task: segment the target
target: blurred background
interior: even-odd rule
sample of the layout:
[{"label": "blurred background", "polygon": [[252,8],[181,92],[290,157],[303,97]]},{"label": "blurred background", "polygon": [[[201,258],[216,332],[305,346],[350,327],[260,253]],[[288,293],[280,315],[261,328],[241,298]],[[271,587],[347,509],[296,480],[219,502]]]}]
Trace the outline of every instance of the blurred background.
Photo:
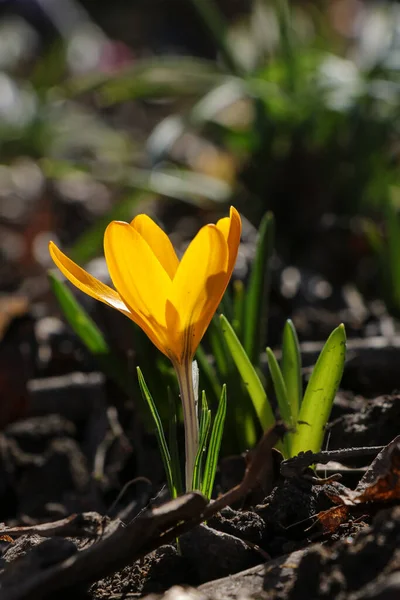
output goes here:
[{"label": "blurred background", "polygon": [[[153,215],[170,235],[178,251],[182,251],[201,225],[225,215],[233,203],[244,217],[243,241],[233,279],[246,282],[261,219],[270,210],[275,218],[274,252],[271,259],[267,333],[261,343],[279,347],[284,319],[293,318],[301,341],[323,341],[341,320],[351,338],[395,336],[400,308],[400,202],[399,171],[400,147],[400,5],[396,2],[349,0],[130,0],[0,0],[0,401],[0,427],[27,412],[43,378],[77,372],[90,373],[99,366],[65,323],[50,288],[46,272],[51,266],[47,242],[54,239],[75,261],[106,281],[108,276],[102,255],[103,229],[111,219],[131,220],[139,211]],[[74,291],[127,364],[151,365],[155,351],[133,342],[123,317]],[[167,376],[167,367],[160,365],[160,373]]]}]

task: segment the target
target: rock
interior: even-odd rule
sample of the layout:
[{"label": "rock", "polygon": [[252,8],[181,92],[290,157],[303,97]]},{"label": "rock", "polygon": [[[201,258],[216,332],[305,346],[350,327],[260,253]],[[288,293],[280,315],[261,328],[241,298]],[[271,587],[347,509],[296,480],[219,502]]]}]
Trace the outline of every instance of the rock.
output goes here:
[{"label": "rock", "polygon": [[400,545],[400,506],[389,509],[382,510],[375,518],[371,526],[366,528],[353,537],[347,537],[330,547],[315,544],[306,549],[297,551],[232,576],[203,584],[198,590],[211,600],[295,600],[316,599],[337,600],[398,600],[400,587],[400,555],[398,549]]},{"label": "rock", "polygon": [[215,530],[205,525],[200,526],[180,537],[180,545],[183,556],[189,561],[194,572],[196,580],[200,583],[229,575],[247,568],[261,561],[261,555],[247,544],[235,536]]}]

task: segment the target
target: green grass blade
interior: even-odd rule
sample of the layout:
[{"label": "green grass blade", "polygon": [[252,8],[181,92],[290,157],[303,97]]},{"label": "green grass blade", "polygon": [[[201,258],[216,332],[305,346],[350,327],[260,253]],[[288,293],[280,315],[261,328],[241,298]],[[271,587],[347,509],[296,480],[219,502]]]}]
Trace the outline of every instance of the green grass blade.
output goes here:
[{"label": "green grass blade", "polygon": [[220,318],[223,334],[227,343],[228,348],[233,359],[247,389],[253,404],[254,408],[263,430],[270,428],[275,422],[275,418],[265,390],[259,377],[249,358],[229,322],[223,314]]},{"label": "green grass blade", "polygon": [[169,446],[171,462],[172,479],[174,483],[177,496],[180,496],[183,492],[183,488],[180,462],[178,444],[177,427],[178,429],[178,409],[176,399],[172,392],[170,387],[168,385],[167,393],[168,391],[169,415]]},{"label": "green grass blade", "polygon": [[244,314],[245,290],[244,283],[240,280],[235,280],[233,283],[233,316],[232,325],[236,333],[240,339],[242,339]]},{"label": "green grass blade", "polygon": [[148,404],[154,422],[156,435],[166,475],[168,487],[172,498],[177,498],[177,489],[173,477],[171,465],[171,456],[167,444],[161,420],[157,408],[139,367],[137,367],[138,379],[140,388],[143,398]]},{"label": "green grass blade", "polygon": [[212,494],[217,466],[219,453],[222,439],[226,414],[227,397],[226,386],[224,383],[222,390],[220,401],[213,425],[209,444],[201,489],[206,498],[210,499]]},{"label": "green grass blade", "polygon": [[400,220],[399,215],[391,199],[387,198],[385,205],[385,224],[387,232],[387,257],[390,282],[389,281],[392,302],[394,302],[394,308],[398,311],[400,308],[400,262],[399,258],[400,254]]},{"label": "green grass blade", "polygon": [[104,355],[109,353],[109,348],[101,331],[85,310],[79,303],[63,281],[61,281],[55,273],[49,271],[48,275],[51,287],[53,292],[56,297],[64,315],[73,330],[93,355]]},{"label": "green grass blade", "polygon": [[262,347],[266,339],[269,286],[270,286],[270,270],[269,265],[274,243],[274,218],[272,212],[267,212],[262,219],[260,226],[255,259],[252,268],[245,300],[245,314],[246,316],[244,326],[243,345],[250,360],[253,365],[259,366]]},{"label": "green grass blade", "polygon": [[340,324],[330,335],[321,352],[308,383],[299,414],[296,430],[292,436],[291,450],[292,456],[296,455],[300,452],[310,450],[314,452],[319,452],[322,446],[325,428],[329,417],[334,399],[341,380],[345,362],[346,344],[346,337],[344,325]]},{"label": "green grass blade", "polygon": [[[291,411],[290,405],[288,400],[286,386],[278,363],[270,347],[267,347],[266,351],[268,364],[273,384],[281,418],[291,429],[293,425],[293,417]],[[284,436],[283,445],[285,459],[290,457],[290,447],[291,441],[289,433]]]},{"label": "green grass blade", "polygon": [[233,300],[230,288],[227,288],[222,298],[218,308],[217,314],[224,314],[231,320],[233,317]]},{"label": "green grass blade", "polygon": [[290,406],[288,399],[286,387],[280,367],[274,354],[270,347],[266,347],[266,351],[268,364],[279,408],[281,418],[289,428],[292,424],[292,416]]},{"label": "green grass blade", "polygon": [[201,376],[203,376],[209,387],[214,397],[216,406],[221,393],[222,387],[220,383],[216,372],[214,368],[210,363],[207,357],[206,353],[200,344],[196,352],[196,359],[198,362],[200,369]]},{"label": "green grass blade", "polygon": [[226,345],[224,336],[217,316],[214,316],[207,331],[207,338],[211,347],[211,351],[215,361],[219,375],[224,380],[229,377],[230,367],[230,358],[226,351]]},{"label": "green grass blade", "polygon": [[301,369],[302,369],[300,348],[296,330],[292,321],[289,318],[284,326],[282,348],[282,353],[281,370],[286,387],[288,400],[290,405],[292,416],[295,423],[300,409],[302,398],[302,380]]},{"label": "green grass blade", "polygon": [[292,23],[290,2],[287,0],[275,0],[276,13],[280,32],[280,47],[282,56],[286,69],[286,80],[289,91],[293,92],[296,90],[297,78],[296,41],[294,38],[294,29]]},{"label": "green grass blade", "polygon": [[202,391],[202,405],[200,414],[199,435],[199,446],[195,461],[193,476],[193,490],[201,490],[204,456],[209,432],[211,421],[211,412],[208,407],[205,391]]}]

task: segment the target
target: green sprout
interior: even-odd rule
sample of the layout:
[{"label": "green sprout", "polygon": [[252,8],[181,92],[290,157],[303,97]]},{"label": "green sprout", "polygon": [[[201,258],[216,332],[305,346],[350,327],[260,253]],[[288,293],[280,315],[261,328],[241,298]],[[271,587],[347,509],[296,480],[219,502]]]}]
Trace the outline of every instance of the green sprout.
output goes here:
[{"label": "green sprout", "polygon": [[[333,402],[341,380],[345,361],[346,339],[344,324],[340,325],[331,333],[320,354],[308,383],[304,396],[302,396],[301,356],[296,332],[293,323],[288,319],[284,329],[281,367],[271,349],[267,347],[267,359],[280,416],[290,430],[284,437],[281,449],[286,459],[295,456],[300,452],[310,450],[317,452],[321,449],[326,425],[330,414]],[[221,315],[222,330],[230,352],[245,385],[263,429],[270,427],[276,422],[272,406],[260,379],[227,318]]]}]

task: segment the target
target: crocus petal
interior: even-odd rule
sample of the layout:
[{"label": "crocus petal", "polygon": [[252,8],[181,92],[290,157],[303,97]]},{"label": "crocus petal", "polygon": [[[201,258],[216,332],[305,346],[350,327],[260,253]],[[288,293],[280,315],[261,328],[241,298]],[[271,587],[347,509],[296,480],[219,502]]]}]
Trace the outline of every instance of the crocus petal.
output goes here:
[{"label": "crocus petal", "polygon": [[221,299],[229,280],[227,273],[228,263],[228,246],[223,234],[215,225],[207,225],[200,230],[187,249],[180,263],[173,282],[166,313],[168,331],[171,339],[171,347],[174,353],[176,362],[181,363],[188,358],[192,358]]},{"label": "crocus petal", "polygon": [[128,223],[113,221],[107,227],[104,238],[104,247],[106,260],[110,275],[114,285],[129,308],[154,321],[162,326],[165,326],[165,310],[166,300],[172,285],[170,278],[143,237],[132,227]]},{"label": "crocus petal", "polygon": [[78,288],[85,293],[93,298],[102,302],[120,311],[130,317],[130,311],[118,293],[110,287],[91,275],[66,256],[53,242],[49,242],[49,248],[50,254],[54,262],[67,279]]},{"label": "crocus petal", "polygon": [[217,222],[216,226],[223,234],[227,242],[229,251],[228,272],[230,277],[233,270],[236,260],[240,242],[241,230],[242,229],[240,216],[237,210],[231,206],[230,209],[230,216],[221,219]]},{"label": "crocus petal", "polygon": [[179,264],[179,260],[176,254],[172,244],[169,238],[166,234],[151,218],[144,214],[140,214],[133,219],[131,225],[145,240],[171,279],[173,279]]}]

